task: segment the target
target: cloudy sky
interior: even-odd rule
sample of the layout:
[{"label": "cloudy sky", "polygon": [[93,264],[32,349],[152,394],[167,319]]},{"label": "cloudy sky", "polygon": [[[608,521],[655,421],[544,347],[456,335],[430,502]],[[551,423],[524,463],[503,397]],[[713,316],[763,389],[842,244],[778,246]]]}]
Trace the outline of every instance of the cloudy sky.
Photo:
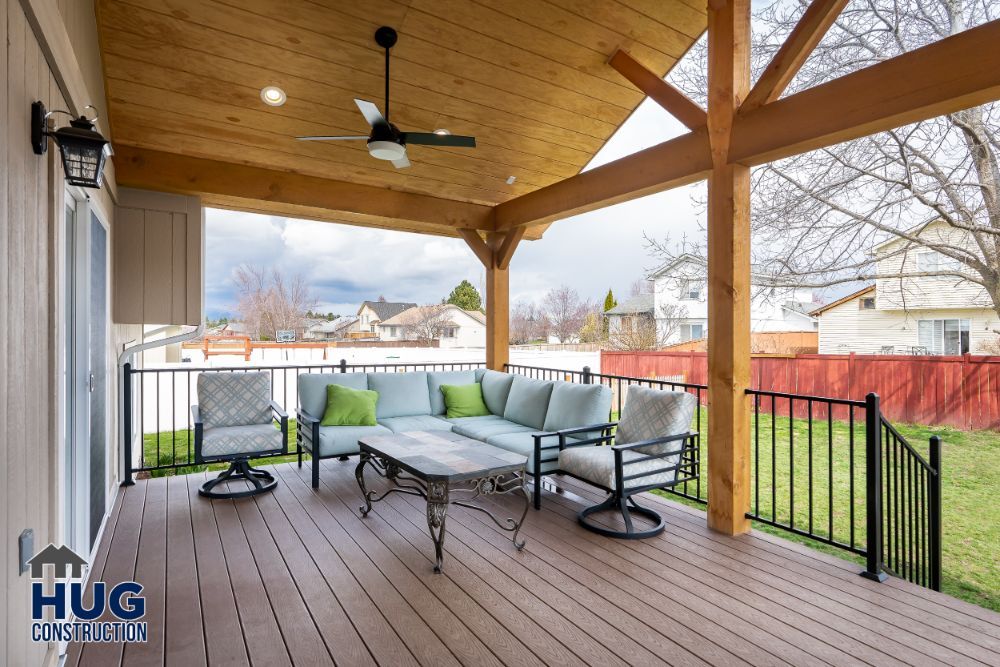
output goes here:
[{"label": "cloudy sky", "polygon": [[[231,312],[235,302],[233,270],[242,263],[274,266],[289,274],[301,273],[313,288],[322,312],[355,313],[361,301],[384,295],[386,299],[425,303],[440,302],[462,278],[481,288],[484,277],[482,267],[462,240],[417,235],[295,219],[210,209],[207,213],[206,288],[209,317]],[[695,200],[702,185],[682,188],[556,222],[541,240],[521,243],[511,265],[511,300],[539,300],[548,289],[564,284],[572,286],[583,298],[602,299],[610,286],[618,296],[627,295],[631,283],[657,262],[644,248],[643,233],[677,239],[686,234],[690,240],[701,238],[699,210]],[[589,166],[599,165],[681,134],[685,128],[654,103],[646,99]]]}]

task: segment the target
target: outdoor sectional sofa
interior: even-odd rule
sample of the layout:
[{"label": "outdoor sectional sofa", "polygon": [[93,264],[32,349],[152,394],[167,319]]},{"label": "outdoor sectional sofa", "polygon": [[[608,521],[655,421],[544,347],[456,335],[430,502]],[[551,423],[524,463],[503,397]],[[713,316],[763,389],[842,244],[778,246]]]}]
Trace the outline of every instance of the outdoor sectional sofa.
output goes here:
[{"label": "outdoor sectional sofa", "polygon": [[[483,369],[463,371],[434,372],[301,374],[298,379],[299,408],[297,433],[300,467],[305,452],[312,456],[312,487],[319,487],[319,460],[359,454],[358,440],[366,436],[414,431],[446,430],[527,456],[527,473],[534,477],[534,505],[540,508],[540,482],[542,475],[557,469],[559,449],[558,431],[609,422],[613,392],[606,386],[541,380]],[[338,384],[352,389],[373,390],[379,394],[376,410],[377,426],[320,426],[326,404],[329,384]],[[441,386],[480,383],[485,403],[491,414],[487,416],[448,419]],[[601,434],[584,432],[573,434],[579,440]]]}]

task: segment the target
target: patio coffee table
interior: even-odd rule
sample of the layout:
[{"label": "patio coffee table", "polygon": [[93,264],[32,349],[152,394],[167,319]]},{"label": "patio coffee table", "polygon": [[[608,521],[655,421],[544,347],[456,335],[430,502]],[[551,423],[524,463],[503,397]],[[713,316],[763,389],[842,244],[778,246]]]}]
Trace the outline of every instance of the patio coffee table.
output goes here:
[{"label": "patio coffee table", "polygon": [[[517,537],[530,505],[530,497],[525,487],[525,473],[526,457],[446,431],[418,431],[391,435],[367,437],[359,440],[360,458],[355,474],[366,504],[359,508],[363,518],[372,510],[372,504],[395,492],[421,496],[427,501],[427,519],[436,554],[435,573],[441,573],[446,519],[448,505],[453,504],[486,513],[501,529],[511,532],[513,545],[520,551],[526,543]],[[473,502],[480,496],[518,493],[523,495],[525,504],[520,519],[507,518],[501,521],[489,510]],[[366,466],[395,485],[379,496],[366,488],[364,473]],[[468,494],[450,501],[450,494]]]}]

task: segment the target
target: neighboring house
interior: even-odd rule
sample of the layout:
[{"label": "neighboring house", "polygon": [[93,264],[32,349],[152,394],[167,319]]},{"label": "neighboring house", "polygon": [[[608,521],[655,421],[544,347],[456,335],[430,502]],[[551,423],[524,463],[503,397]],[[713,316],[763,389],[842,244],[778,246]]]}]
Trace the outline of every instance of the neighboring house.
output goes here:
[{"label": "neighboring house", "polygon": [[375,334],[370,337],[378,337],[378,325],[383,322],[409,309],[418,306],[414,303],[379,301],[363,301],[357,313],[357,320],[348,332],[348,337],[361,337],[356,334]]},{"label": "neighboring house", "polygon": [[[707,285],[707,266],[704,260],[689,254],[683,254],[652,273],[650,277],[654,285],[654,310],[660,337],[664,344],[677,343],[706,337],[708,332]],[[791,288],[772,288],[753,286],[751,302],[751,332],[816,331],[816,318],[809,313],[813,300],[812,290]]]},{"label": "neighboring house", "polygon": [[445,304],[438,306],[416,306],[382,322],[378,326],[379,340],[388,341],[427,340],[438,340],[440,347],[454,348],[459,347],[485,347],[486,327],[486,319],[484,314],[478,311],[468,311],[451,304]]},{"label": "neighboring house", "polygon": [[[981,286],[957,276],[921,276],[909,278],[886,278],[811,312],[819,319],[819,350],[821,354],[857,353],[954,355],[977,352],[983,343],[996,339],[995,330],[1000,328],[997,314],[989,297]],[[940,253],[898,238],[876,247],[877,274],[881,275],[959,270],[957,263]],[[917,231],[922,236],[933,235],[933,241],[955,247],[966,242],[968,235],[941,222],[934,222]]]},{"label": "neighboring house", "polygon": [[609,330],[613,332],[618,331],[628,330],[643,323],[655,319],[655,297],[652,293],[635,296],[605,312]]},{"label": "neighboring house", "polygon": [[342,327],[343,323],[340,321],[344,318],[336,318],[332,320],[325,319],[312,322],[306,328],[302,337],[305,340],[323,341],[324,340],[336,340],[338,327]]}]

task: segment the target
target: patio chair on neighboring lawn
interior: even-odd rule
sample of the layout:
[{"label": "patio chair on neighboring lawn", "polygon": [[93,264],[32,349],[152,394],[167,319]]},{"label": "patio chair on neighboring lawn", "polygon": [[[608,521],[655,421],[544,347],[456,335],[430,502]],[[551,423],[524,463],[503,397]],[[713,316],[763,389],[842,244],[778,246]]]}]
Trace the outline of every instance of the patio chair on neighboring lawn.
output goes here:
[{"label": "patio chair on neighboring lawn", "polygon": [[[558,467],[561,472],[599,487],[611,494],[605,502],[584,509],[578,513],[578,521],[587,529],[605,536],[632,539],[651,537],[664,531],[664,521],[653,509],[639,506],[632,496],[645,491],[667,488],[697,478],[699,462],[697,433],[690,430],[698,399],[687,392],[649,389],[634,385],[630,386],[621,421],[560,431]],[[626,527],[624,531],[614,530],[594,522],[591,515],[608,510],[620,512]],[[640,530],[633,523],[633,513],[654,523],[652,528]],[[574,441],[572,436],[601,430],[601,435]],[[616,426],[617,430],[613,436],[610,429]]]},{"label": "patio chair on neighboring lawn", "polygon": [[[199,491],[200,495],[213,498],[241,498],[274,490],[277,482],[269,472],[250,467],[250,459],[287,452],[288,431],[287,414],[272,399],[269,375],[263,372],[201,372],[197,381],[198,405],[193,405],[195,463],[203,464],[229,460],[230,467],[217,477],[203,484]],[[238,491],[215,491],[215,486],[235,481]],[[242,480],[249,482],[251,488],[246,488]],[[280,430],[276,428],[272,422],[278,422]]]}]

